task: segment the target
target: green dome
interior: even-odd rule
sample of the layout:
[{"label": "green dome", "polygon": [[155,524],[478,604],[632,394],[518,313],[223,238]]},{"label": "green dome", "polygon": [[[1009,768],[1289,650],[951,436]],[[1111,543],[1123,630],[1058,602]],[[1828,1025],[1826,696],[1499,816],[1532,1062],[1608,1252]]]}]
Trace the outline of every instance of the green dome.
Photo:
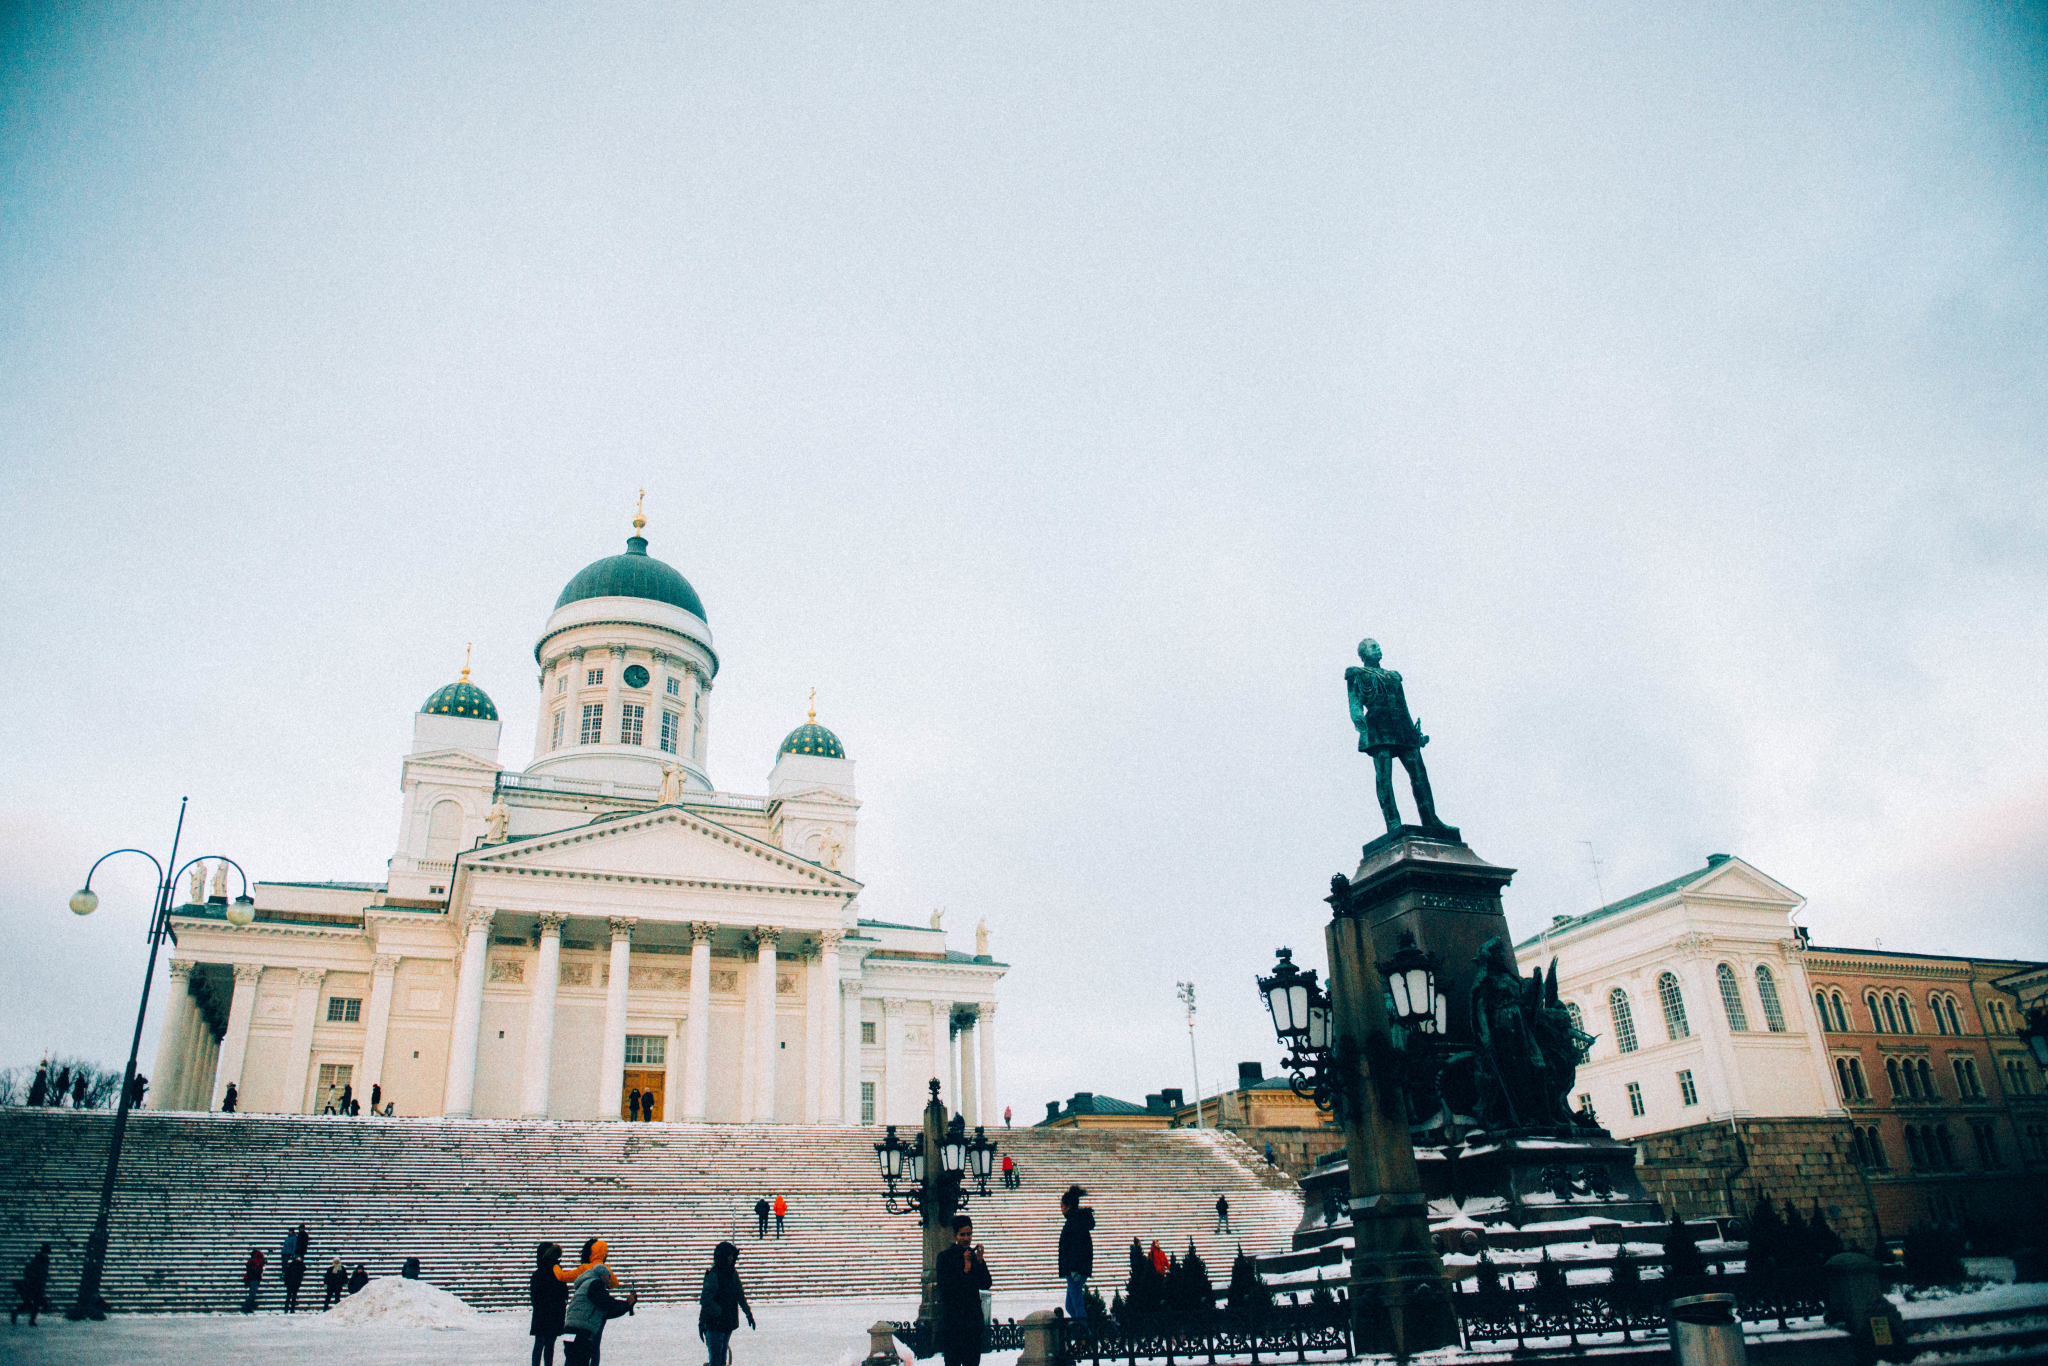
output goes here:
[{"label": "green dome", "polygon": [[499,719],[497,710],[489,697],[479,688],[468,681],[466,668],[463,679],[440,688],[430,696],[420,710],[422,714],[436,714],[494,721]]},{"label": "green dome", "polygon": [[779,746],[778,755],[794,753],[841,759],[846,758],[842,744],[833,732],[817,723],[813,719],[790,733]]},{"label": "green dome", "polygon": [[575,575],[563,590],[556,603],[557,610],[575,601],[605,597],[631,597],[663,602],[680,608],[708,622],[706,612],[695,590],[683,576],[669,565],[646,555],[647,539],[637,534],[628,539],[626,552],[593,562]]}]

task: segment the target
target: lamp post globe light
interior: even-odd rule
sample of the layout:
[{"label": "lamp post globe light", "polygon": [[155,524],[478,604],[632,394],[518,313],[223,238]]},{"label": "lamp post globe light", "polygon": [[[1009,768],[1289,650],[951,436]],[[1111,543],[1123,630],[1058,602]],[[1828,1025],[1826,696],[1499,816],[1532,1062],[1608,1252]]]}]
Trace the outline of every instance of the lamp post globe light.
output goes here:
[{"label": "lamp post globe light", "polygon": [[929,1082],[930,1098],[925,1109],[923,1131],[907,1143],[898,1136],[896,1125],[887,1126],[884,1140],[874,1146],[885,1187],[885,1211],[892,1214],[915,1213],[920,1216],[923,1250],[919,1315],[911,1334],[913,1350],[924,1356],[937,1328],[936,1257],[952,1240],[952,1217],[969,1202],[968,1182],[974,1183],[973,1194],[986,1198],[997,1146],[979,1125],[969,1139],[962,1116],[950,1116],[939,1098],[940,1082],[935,1078]]},{"label": "lamp post globe light", "polygon": [[101,903],[90,882],[101,863],[120,854],[136,854],[149,860],[158,873],[148,935],[149,955],[111,1138],[94,1229],[88,1240],[75,1301],[66,1312],[67,1319],[104,1319],[108,1307],[100,1292],[109,1238],[110,1218],[128,1116],[133,1103],[138,1055],[158,953],[166,937],[176,942],[170,919],[175,879],[195,864],[211,860],[234,867],[242,882],[242,892],[226,909],[227,920],[240,927],[254,919],[254,905],[245,871],[233,859],[208,854],[178,865],[177,856],[188,800],[183,798],[168,861],[161,862],[144,850],[123,847],[103,855],[90,867],[83,887],[69,898],[69,910],[82,917],[92,914]]}]

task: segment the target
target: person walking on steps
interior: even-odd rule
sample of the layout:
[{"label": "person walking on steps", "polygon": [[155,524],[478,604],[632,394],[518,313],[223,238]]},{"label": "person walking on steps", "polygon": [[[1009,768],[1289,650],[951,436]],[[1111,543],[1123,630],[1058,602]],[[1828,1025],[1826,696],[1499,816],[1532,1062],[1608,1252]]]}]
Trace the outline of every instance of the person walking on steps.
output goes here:
[{"label": "person walking on steps", "polygon": [[569,1366],[600,1366],[602,1333],[608,1320],[632,1312],[638,1294],[628,1293],[622,1300],[610,1292],[618,1283],[607,1267],[608,1244],[598,1238],[591,1243],[590,1263],[571,1287],[564,1316],[564,1325],[573,1336],[565,1355]]},{"label": "person walking on steps", "polygon": [[47,1101],[50,1082],[46,1060],[40,1064],[30,1085],[27,1102],[29,1107],[42,1108]]},{"label": "person walking on steps", "polygon": [[230,1081],[226,1086],[221,1107],[223,1113],[235,1113],[238,1101],[238,1091],[236,1083]]},{"label": "person walking on steps", "polygon": [[72,1092],[73,1109],[86,1109],[88,1081],[82,1066],[74,1077]]},{"label": "person walking on steps", "polygon": [[303,1257],[295,1255],[282,1263],[280,1270],[281,1279],[285,1290],[284,1312],[288,1314],[295,1313],[301,1286],[306,1272],[306,1264]]},{"label": "person walking on steps", "polygon": [[255,1311],[260,1283],[266,1263],[262,1249],[252,1249],[242,1274],[242,1278],[247,1290],[239,1311],[249,1315]]},{"label": "person walking on steps", "polygon": [[1011,1127],[1012,1111],[1010,1107],[1006,1106],[1004,1110],[1004,1126],[1006,1129]]},{"label": "person walking on steps", "polygon": [[1095,1226],[1095,1211],[1080,1204],[1088,1193],[1077,1184],[1072,1184],[1061,1196],[1063,1224],[1058,1243],[1057,1273],[1065,1283],[1065,1311],[1068,1318],[1086,1322],[1087,1312],[1085,1297],[1086,1283],[1093,1270],[1092,1232]]},{"label": "person walking on steps", "polygon": [[772,1210],[767,1198],[763,1197],[758,1199],[753,1208],[757,1218],[757,1240],[767,1237],[768,1223]]},{"label": "person walking on steps", "polygon": [[720,1241],[714,1250],[712,1266],[705,1274],[700,1295],[699,1333],[707,1346],[709,1357],[708,1366],[728,1366],[730,1359],[730,1338],[737,1328],[739,1317],[743,1312],[750,1328],[757,1331],[757,1324],[736,1269],[740,1250],[730,1241]]},{"label": "person walking on steps", "polygon": [[982,1248],[974,1244],[972,1219],[963,1214],[953,1218],[953,1245],[940,1252],[936,1260],[935,1274],[939,1311],[939,1340],[945,1366],[979,1366],[985,1334],[982,1293],[993,1287]]},{"label": "person walking on steps", "polygon": [[341,1260],[337,1256],[332,1262],[323,1277],[323,1298],[322,1311],[329,1309],[343,1296],[347,1278],[347,1272]]},{"label": "person walking on steps", "polygon": [[1217,1226],[1216,1231],[1219,1236],[1232,1233],[1229,1221],[1229,1203],[1225,1195],[1219,1194],[1216,1203]]},{"label": "person walking on steps", "polygon": [[555,1342],[564,1332],[564,1318],[570,1288],[555,1275],[563,1252],[559,1246],[550,1242],[541,1242],[536,1249],[536,1267],[531,1276],[529,1291],[531,1309],[530,1333],[534,1340],[530,1366],[553,1366]]},{"label": "person walking on steps", "polygon": [[1015,1174],[1015,1166],[1013,1158],[1006,1152],[1002,1161],[1002,1184],[1007,1189],[1016,1189],[1018,1185]]},{"label": "person walking on steps", "polygon": [[782,1195],[778,1194],[775,1198],[772,1207],[775,1224],[775,1237],[779,1239],[783,1236],[785,1223],[788,1207],[786,1201]]},{"label": "person walking on steps", "polygon": [[15,1324],[20,1313],[27,1312],[30,1326],[34,1327],[41,1312],[48,1308],[47,1293],[51,1256],[50,1243],[44,1242],[29,1260],[20,1279],[15,1282],[16,1304],[10,1315],[10,1325]]}]

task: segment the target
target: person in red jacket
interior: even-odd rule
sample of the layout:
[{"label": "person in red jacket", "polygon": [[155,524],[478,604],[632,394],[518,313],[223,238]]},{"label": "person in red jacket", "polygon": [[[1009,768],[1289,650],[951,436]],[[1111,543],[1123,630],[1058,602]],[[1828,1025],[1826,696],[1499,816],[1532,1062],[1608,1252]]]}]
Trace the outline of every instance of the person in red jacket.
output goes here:
[{"label": "person in red jacket", "polygon": [[772,1206],[775,1222],[775,1235],[778,1239],[783,1235],[785,1219],[788,1207],[784,1198],[779,1193],[775,1199]]},{"label": "person in red jacket", "polygon": [[253,1249],[246,1263],[242,1278],[248,1289],[240,1311],[246,1314],[255,1312],[258,1291],[266,1262],[263,1252],[259,1249]]}]

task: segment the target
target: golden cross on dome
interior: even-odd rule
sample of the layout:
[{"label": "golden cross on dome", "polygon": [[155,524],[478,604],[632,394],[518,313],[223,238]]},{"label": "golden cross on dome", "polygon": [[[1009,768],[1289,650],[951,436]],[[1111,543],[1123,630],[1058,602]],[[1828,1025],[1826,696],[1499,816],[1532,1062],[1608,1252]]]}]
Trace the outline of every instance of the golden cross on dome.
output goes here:
[{"label": "golden cross on dome", "polygon": [[632,523],[637,533],[643,529],[646,524],[644,516],[644,503],[645,489],[641,488],[639,492],[638,500],[636,502],[636,513]]},{"label": "golden cross on dome", "polygon": [[465,663],[462,670],[461,681],[467,682],[470,674],[470,660],[473,643],[465,643]]},{"label": "golden cross on dome", "polygon": [[809,706],[809,723],[815,723],[816,714],[815,711],[815,696],[816,690],[814,687],[810,689]]}]

